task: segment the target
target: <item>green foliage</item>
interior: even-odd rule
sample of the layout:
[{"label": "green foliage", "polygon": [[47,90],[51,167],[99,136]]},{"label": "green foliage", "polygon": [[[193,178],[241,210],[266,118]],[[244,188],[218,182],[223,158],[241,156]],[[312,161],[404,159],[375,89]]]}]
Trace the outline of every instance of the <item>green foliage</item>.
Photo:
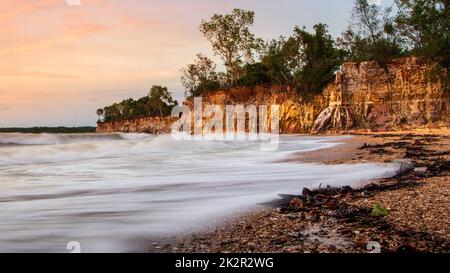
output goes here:
[{"label": "green foliage", "polygon": [[395,17],[391,16],[392,9],[390,8],[383,10],[377,4],[369,4],[368,0],[356,0],[349,28],[338,39],[338,45],[343,49],[347,51],[348,59],[354,61],[368,61],[373,60],[381,62],[385,62],[395,57],[405,56],[406,52],[404,45],[404,41],[399,32],[395,23]]},{"label": "green foliage", "polygon": [[389,214],[389,210],[381,204],[379,203],[375,203],[377,204],[374,204],[372,209],[371,216],[374,217],[384,217],[388,215]]},{"label": "green foliage", "polygon": [[219,79],[218,73],[215,72],[216,67],[215,63],[210,59],[208,57],[201,54],[197,54],[197,58],[195,63],[187,65],[186,67],[181,70],[183,74],[181,78],[182,83],[186,90],[186,97],[190,98],[202,95],[204,91],[212,91],[220,88],[221,86]]},{"label": "green foliage", "polygon": [[[172,108],[171,106],[175,105],[171,94],[168,90],[167,87],[164,87],[155,85],[149,90],[148,102],[153,109],[157,109],[159,113],[160,116],[169,116]],[[135,107],[136,106],[132,104],[132,106],[134,106]]]},{"label": "green foliage", "polygon": [[446,0],[395,0],[399,10],[399,13],[396,19],[402,33],[409,41],[413,48],[413,53],[446,62],[448,66],[450,50],[450,2]]},{"label": "green foliage", "polygon": [[261,54],[262,56],[262,64],[267,67],[267,73],[274,83],[281,85],[286,85],[295,86],[295,82],[294,77],[295,73],[298,69],[300,61],[299,47],[298,43],[294,37],[287,39],[281,36],[278,40],[274,39],[266,44]]},{"label": "green foliage", "polygon": [[334,79],[334,72],[337,70],[343,59],[344,55],[343,51],[336,48],[334,41],[328,33],[326,24],[318,24],[314,26],[314,34],[309,33],[303,29],[296,28],[295,30],[297,39],[302,53],[300,59],[301,60],[300,69],[295,73],[295,78],[298,83],[296,87],[300,92],[311,93],[316,93],[321,92],[326,85]]},{"label": "green foliage", "polygon": [[[440,77],[447,86],[447,92],[449,91],[450,67],[450,1],[446,0],[395,0],[399,11],[396,21],[401,33],[408,41],[414,55],[420,56],[438,64],[430,74]],[[443,69],[447,72],[444,77],[440,76]]]},{"label": "green foliage", "polygon": [[245,86],[249,87],[260,86],[270,85],[272,83],[272,79],[269,75],[267,66],[260,62],[256,63],[248,64],[243,67],[241,72],[241,76],[237,82],[237,86]]},{"label": "green foliage", "polygon": [[262,63],[266,68],[266,73],[270,80],[269,82],[277,83],[281,85],[288,85],[293,87],[301,93],[316,93],[321,91],[334,77],[334,73],[337,69],[342,61],[344,56],[344,52],[336,48],[334,41],[327,31],[327,26],[323,24],[318,24],[314,26],[314,33],[310,33],[303,29],[296,27],[294,30],[294,35],[288,38],[281,37],[279,40],[274,40],[268,43],[262,55]]},{"label": "green foliage", "polygon": [[97,114],[100,116],[99,121],[102,121],[106,122],[133,118],[145,116],[166,116],[170,115],[172,108],[179,103],[175,102],[170,93],[166,87],[158,86],[153,86],[150,90],[148,95],[137,100],[131,98],[123,100],[122,102],[113,104],[97,110]]},{"label": "green foliage", "polygon": [[208,21],[201,20],[200,29],[202,33],[211,44],[215,54],[221,57],[227,70],[227,79],[229,84],[231,85],[235,83],[239,77],[239,71],[244,59],[248,62],[252,62],[255,51],[258,50],[261,43],[260,39],[255,38],[254,34],[250,32],[249,27],[254,23],[254,12],[240,9],[233,9],[233,11],[229,14],[224,15],[216,14]]}]

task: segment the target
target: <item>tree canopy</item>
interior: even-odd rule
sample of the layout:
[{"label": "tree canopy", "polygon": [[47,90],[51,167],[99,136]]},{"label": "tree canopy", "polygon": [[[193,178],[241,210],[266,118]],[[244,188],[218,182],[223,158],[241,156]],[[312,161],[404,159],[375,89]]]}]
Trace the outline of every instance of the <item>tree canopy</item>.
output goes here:
[{"label": "tree canopy", "polygon": [[220,56],[223,61],[227,71],[227,79],[229,84],[233,84],[239,79],[239,68],[242,64],[244,59],[250,63],[253,59],[253,55],[259,47],[261,43],[260,39],[256,38],[254,34],[250,32],[249,27],[253,25],[254,19],[254,12],[240,9],[234,9],[231,13],[226,15],[216,14],[208,21],[202,20],[200,26],[200,30],[202,33],[211,44],[215,54]]},{"label": "tree canopy", "polygon": [[99,121],[104,121],[104,122],[148,116],[166,116],[170,115],[172,108],[179,103],[173,100],[172,96],[166,87],[158,86],[154,85],[150,90],[148,95],[137,100],[130,98],[103,108],[97,110],[97,114],[99,115]]},{"label": "tree canopy", "polygon": [[220,85],[218,73],[214,70],[216,69],[216,65],[211,59],[206,56],[202,54],[197,54],[197,58],[193,64],[190,64],[181,70],[183,74],[181,78],[182,83],[186,90],[186,97],[193,97],[201,95],[204,91],[211,91],[220,88],[221,84]]},{"label": "tree canopy", "polygon": [[369,3],[368,0],[356,0],[349,26],[337,40],[340,47],[347,51],[348,59],[354,61],[362,61],[373,60],[385,62],[392,58],[403,56],[406,52],[403,42],[403,38],[399,35],[399,31],[395,23],[395,18],[392,14],[392,7],[383,9],[378,5]]},{"label": "tree canopy", "polygon": [[399,11],[396,20],[400,33],[408,42],[413,54],[426,57],[441,64],[448,69],[450,60],[450,1],[446,0],[397,0],[395,1]]}]

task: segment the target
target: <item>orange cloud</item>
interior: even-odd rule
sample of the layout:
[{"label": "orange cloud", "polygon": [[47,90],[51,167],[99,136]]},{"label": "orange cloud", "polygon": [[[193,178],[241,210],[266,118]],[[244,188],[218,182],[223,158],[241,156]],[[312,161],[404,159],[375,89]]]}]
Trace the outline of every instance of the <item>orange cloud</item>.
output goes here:
[{"label": "orange cloud", "polygon": [[2,0],[0,3],[0,28],[9,29],[13,28],[14,20],[21,16],[31,13],[34,11],[43,9],[55,6],[58,3],[62,2],[58,0],[36,0],[28,1],[6,0]]},{"label": "orange cloud", "polygon": [[107,30],[109,29],[109,27],[101,24],[89,23],[84,23],[79,25],[65,27],[61,32],[56,34],[51,37],[44,39],[24,44],[17,46],[13,46],[6,48],[0,50],[0,56],[16,53],[21,53],[27,51],[34,51],[47,48],[61,43],[65,43],[77,40],[82,37],[89,34]]},{"label": "orange cloud", "polygon": [[75,79],[79,78],[79,77],[72,75],[60,73],[46,72],[23,71],[17,71],[15,72],[0,72],[0,77],[37,77],[58,78]]},{"label": "orange cloud", "polygon": [[[146,20],[127,15],[121,12],[120,5],[111,3],[111,1],[101,0],[94,0],[84,3],[82,7],[73,7],[67,6],[64,0],[49,0],[31,1],[2,0],[0,7],[0,27],[6,32],[7,38],[2,42],[0,37],[0,56],[21,53],[29,51],[34,52],[61,44],[73,42],[91,34],[102,32],[125,26],[141,26],[147,24]],[[33,30],[23,33],[27,26]],[[41,31],[34,31],[37,27]]]}]

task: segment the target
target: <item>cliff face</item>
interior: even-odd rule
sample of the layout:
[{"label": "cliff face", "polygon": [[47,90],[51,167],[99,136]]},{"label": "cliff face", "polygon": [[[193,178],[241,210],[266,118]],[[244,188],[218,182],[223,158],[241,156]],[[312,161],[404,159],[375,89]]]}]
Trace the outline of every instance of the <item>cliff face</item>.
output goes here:
[{"label": "cliff face", "polygon": [[[270,88],[257,87],[253,88],[237,88],[225,91],[210,92],[203,96],[203,107],[213,104],[222,106],[224,110],[226,105],[254,105],[258,108],[261,105],[266,105],[270,110],[270,106],[275,104],[280,106],[280,133],[286,134],[303,133],[309,132],[313,126],[316,118],[319,114],[327,106],[327,99],[324,95],[319,95],[309,99],[305,99],[292,92],[287,88],[278,86],[274,86]],[[185,104],[191,109],[193,109],[193,104],[191,100]]]},{"label": "cliff face", "polygon": [[319,132],[330,130],[336,131],[361,128],[381,131],[395,129],[405,126],[411,127],[442,122],[447,124],[449,120],[450,103],[449,96],[445,94],[441,83],[429,80],[430,65],[417,58],[402,58],[390,62],[383,66],[375,62],[345,63],[337,74],[335,82],[329,86],[324,92],[329,99],[329,105],[317,118],[312,131]]},{"label": "cliff face", "polygon": [[171,132],[171,126],[174,121],[174,119],[170,117],[144,117],[128,120],[122,120],[110,122],[104,122],[98,124],[96,132],[99,133],[125,132],[126,133],[141,133],[162,134]]},{"label": "cliff face", "polygon": [[[401,128],[406,125],[410,127],[438,123],[450,124],[450,95],[445,95],[441,83],[429,81],[427,76],[430,66],[415,57],[394,60],[383,66],[376,62],[346,63],[342,65],[341,69],[336,75],[336,80],[326,88],[322,94],[306,99],[292,92],[288,88],[275,86],[270,88],[257,87],[253,88],[240,88],[224,91],[211,92],[203,95],[203,106],[210,104],[225,106],[238,104],[249,105],[271,105],[276,104],[280,105],[280,132],[285,134],[300,133],[311,133],[336,132],[357,129],[377,130],[381,131]],[[174,120],[170,118],[142,118],[126,121],[120,121],[108,123],[100,123],[97,132],[111,132],[115,131],[130,132],[169,133]],[[187,101],[186,105],[193,110],[193,101]]]}]

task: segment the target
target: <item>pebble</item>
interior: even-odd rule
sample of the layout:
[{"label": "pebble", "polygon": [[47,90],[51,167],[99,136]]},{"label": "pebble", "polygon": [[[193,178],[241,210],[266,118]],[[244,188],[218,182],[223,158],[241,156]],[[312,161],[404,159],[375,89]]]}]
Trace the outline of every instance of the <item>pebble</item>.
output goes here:
[{"label": "pebble", "polygon": [[417,167],[419,168],[415,168],[414,171],[414,172],[419,173],[425,173],[429,170],[428,169],[427,167]]},{"label": "pebble", "polygon": [[252,251],[254,251],[256,248],[256,244],[251,242],[249,243],[248,244],[248,248]]},{"label": "pebble", "polygon": [[290,214],[288,214],[287,217],[288,218],[292,220],[300,218],[299,217],[299,215],[292,213]]}]

